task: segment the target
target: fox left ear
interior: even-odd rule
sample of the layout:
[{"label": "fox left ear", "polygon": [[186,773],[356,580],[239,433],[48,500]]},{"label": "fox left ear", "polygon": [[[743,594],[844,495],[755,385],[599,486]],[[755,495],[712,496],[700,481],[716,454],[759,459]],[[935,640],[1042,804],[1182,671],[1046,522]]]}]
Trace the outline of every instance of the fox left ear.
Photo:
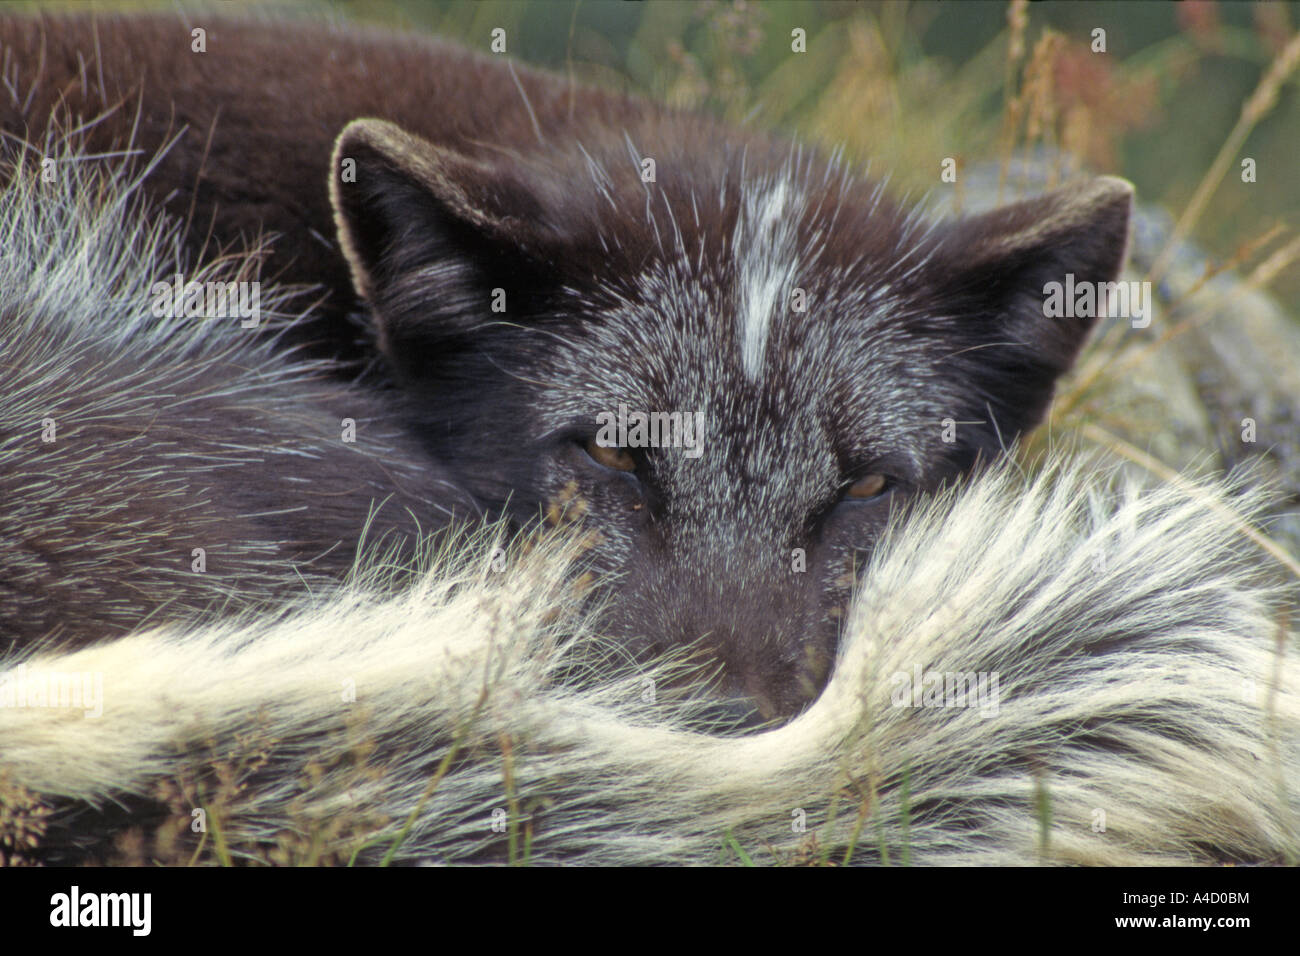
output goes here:
[{"label": "fox left ear", "polygon": [[508,164],[498,165],[428,142],[383,119],[359,119],[348,124],[336,141],[329,188],[339,237],[357,292],[370,305],[381,348],[402,372],[422,367],[457,338],[482,325],[497,287],[530,299],[548,285],[546,266],[555,239],[545,228],[534,184],[512,174]]},{"label": "fox left ear", "polygon": [[940,237],[924,279],[938,298],[937,312],[962,317],[952,338],[957,375],[980,397],[981,406],[962,410],[981,420],[993,413],[992,431],[1004,441],[1037,425],[1047,411],[1057,378],[1070,368],[1094,326],[1101,307],[1057,310],[1053,289],[1091,289],[1092,303],[1105,302],[1105,283],[1115,282],[1125,262],[1134,189],[1130,183],[1114,177],[1100,177],[1082,185],[1063,188],[954,223]]}]

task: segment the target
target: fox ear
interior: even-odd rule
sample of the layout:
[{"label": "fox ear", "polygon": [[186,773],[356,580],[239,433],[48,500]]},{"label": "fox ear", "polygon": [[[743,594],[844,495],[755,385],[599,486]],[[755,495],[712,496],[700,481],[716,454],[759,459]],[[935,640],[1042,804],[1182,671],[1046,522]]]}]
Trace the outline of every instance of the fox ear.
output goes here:
[{"label": "fox ear", "polygon": [[421,139],[388,122],[373,118],[352,121],[335,141],[330,192],[340,242],[359,295],[369,304],[378,325],[380,348],[401,366],[400,354],[420,356],[420,345],[458,334],[489,312],[494,287],[526,291],[530,278],[542,282],[544,233],[540,229],[537,199],[526,187],[491,165]]},{"label": "fox ear", "polygon": [[1060,313],[1049,306],[1053,288],[1090,288],[1105,301],[1102,284],[1116,281],[1125,261],[1133,196],[1133,185],[1119,178],[1101,177],[1081,185],[1066,187],[954,223],[943,233],[925,281],[935,283],[941,312],[962,317],[957,345],[968,350],[955,360],[960,376],[971,383],[983,406],[966,409],[980,420],[994,415],[993,432],[1004,441],[1035,426],[1047,411],[1057,378],[1070,368],[1095,324],[1099,309]]}]

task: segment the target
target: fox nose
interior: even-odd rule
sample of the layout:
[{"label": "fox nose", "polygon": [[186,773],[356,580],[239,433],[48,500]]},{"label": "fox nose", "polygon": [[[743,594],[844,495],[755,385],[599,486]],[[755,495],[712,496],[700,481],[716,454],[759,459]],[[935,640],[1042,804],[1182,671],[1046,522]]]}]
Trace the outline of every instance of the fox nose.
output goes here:
[{"label": "fox nose", "polygon": [[838,623],[824,612],[821,592],[794,580],[784,566],[773,572],[770,563],[748,553],[715,556],[703,551],[704,559],[692,551],[691,567],[735,566],[742,581],[723,582],[697,571],[681,574],[679,561],[653,567],[614,612],[609,629],[628,639],[635,656],[648,661],[667,654],[683,663],[671,680],[701,707],[701,720],[746,731],[795,716],[819,696],[828,677],[838,638]]},{"label": "fox nose", "polygon": [[[820,694],[828,675],[831,649],[818,639],[790,638],[775,630],[746,630],[724,627],[707,634],[697,645],[700,661],[714,666],[717,676],[711,695],[716,713],[740,721],[743,728],[753,729],[763,724],[793,717]],[[789,630],[796,633],[803,622],[784,622]]]}]

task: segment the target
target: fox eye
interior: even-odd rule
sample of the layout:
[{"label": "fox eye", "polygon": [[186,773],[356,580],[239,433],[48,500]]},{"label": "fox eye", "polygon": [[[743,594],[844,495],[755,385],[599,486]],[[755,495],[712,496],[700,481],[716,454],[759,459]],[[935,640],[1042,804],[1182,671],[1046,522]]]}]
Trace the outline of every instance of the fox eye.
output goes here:
[{"label": "fox eye", "polygon": [[860,499],[870,499],[878,497],[888,489],[889,479],[884,475],[873,473],[860,478],[847,488],[846,497]]},{"label": "fox eye", "polygon": [[595,439],[590,439],[585,442],[584,447],[588,455],[597,463],[605,467],[620,471],[631,472],[636,469],[636,461],[625,448],[599,445]]}]

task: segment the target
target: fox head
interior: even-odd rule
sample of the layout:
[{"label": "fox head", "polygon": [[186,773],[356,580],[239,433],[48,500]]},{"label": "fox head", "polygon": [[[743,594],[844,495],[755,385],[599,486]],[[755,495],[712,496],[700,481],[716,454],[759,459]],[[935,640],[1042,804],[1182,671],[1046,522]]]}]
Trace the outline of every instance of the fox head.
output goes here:
[{"label": "fox head", "polygon": [[[355,120],[338,139],[331,190],[342,244],[416,431],[429,450],[484,506],[525,520],[578,521],[594,531],[594,565],[614,577],[605,626],[635,656],[689,649],[723,698],[770,718],[791,715],[817,695],[833,664],[840,618],[854,583],[894,510],[995,455],[1045,416],[1057,378],[1070,366],[1094,323],[1090,316],[1050,318],[1043,305],[1048,282],[1103,283],[1116,279],[1125,253],[1132,189],[1125,181],[1103,178],[969,218],[931,224],[892,205],[879,188],[789,145],[720,133],[704,120],[679,117],[637,133],[655,141],[636,144],[595,128],[586,142],[466,155],[421,140],[384,121]],[[644,421],[691,424],[692,428],[639,428]]]}]

